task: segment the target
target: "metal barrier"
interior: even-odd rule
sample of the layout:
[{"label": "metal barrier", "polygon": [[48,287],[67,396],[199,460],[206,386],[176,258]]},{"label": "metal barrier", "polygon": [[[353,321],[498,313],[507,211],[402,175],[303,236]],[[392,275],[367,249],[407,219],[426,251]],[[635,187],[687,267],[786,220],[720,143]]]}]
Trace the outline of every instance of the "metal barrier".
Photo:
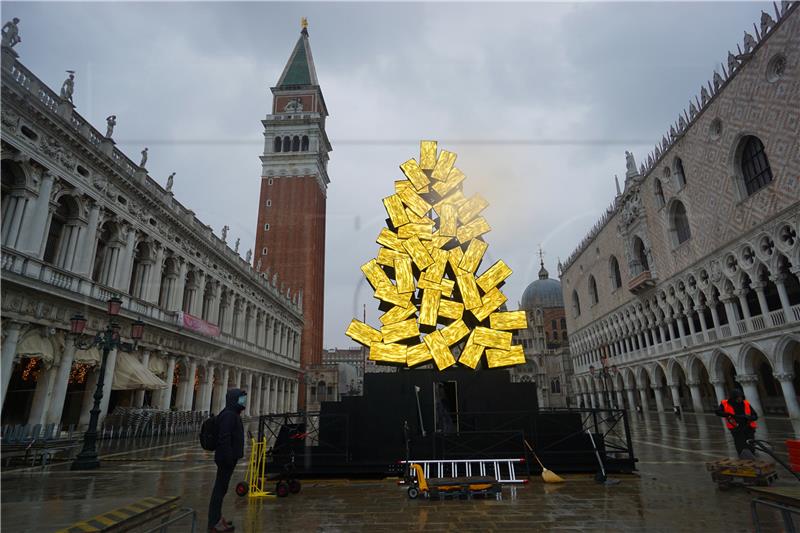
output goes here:
[{"label": "metal barrier", "polygon": [[[493,475],[499,483],[520,484],[527,483],[527,479],[516,478],[516,465],[524,465],[524,459],[513,459],[501,458],[496,459],[452,460],[416,460],[402,461],[401,464],[418,464],[422,467],[425,477],[429,479],[442,478],[449,473],[449,477],[470,476],[480,476],[484,477]],[[411,477],[416,477],[416,470],[410,469]]]}]

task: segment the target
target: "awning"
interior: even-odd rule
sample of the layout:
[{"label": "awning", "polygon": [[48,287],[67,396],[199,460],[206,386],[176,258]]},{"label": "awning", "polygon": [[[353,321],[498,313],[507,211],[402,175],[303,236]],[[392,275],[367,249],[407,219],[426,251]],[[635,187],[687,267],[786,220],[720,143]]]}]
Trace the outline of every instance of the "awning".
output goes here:
[{"label": "awning", "polygon": [[20,357],[35,358],[40,358],[45,365],[50,366],[54,363],[57,351],[54,344],[55,337],[42,337],[38,329],[34,329],[24,334],[17,344],[16,351],[16,356]]},{"label": "awning", "polygon": [[166,375],[168,367],[167,362],[163,357],[159,357],[152,354],[149,359],[148,366],[149,370],[158,377],[164,379]]},{"label": "awning", "polygon": [[100,365],[101,359],[101,353],[97,347],[93,347],[85,350],[76,347],[76,349],[73,361],[76,363],[80,363],[94,365]]},{"label": "awning", "polygon": [[136,355],[120,351],[117,355],[115,368],[112,385],[112,390],[163,389],[167,387],[166,383],[155,375],[141,363]]}]

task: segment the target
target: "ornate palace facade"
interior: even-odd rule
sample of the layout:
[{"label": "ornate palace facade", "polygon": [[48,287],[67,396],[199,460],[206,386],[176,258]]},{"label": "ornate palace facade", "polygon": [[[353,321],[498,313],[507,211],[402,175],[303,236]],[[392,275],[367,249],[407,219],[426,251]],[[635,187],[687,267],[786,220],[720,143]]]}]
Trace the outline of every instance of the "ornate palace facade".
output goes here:
[{"label": "ornate palace facade", "polygon": [[578,395],[585,404],[668,409],[674,405],[697,411],[710,410],[736,386],[740,386],[759,412],[787,413],[794,418],[800,417],[797,394],[800,383],[800,247],[800,114],[800,16],[797,3],[782,2],[773,13],[763,13],[760,22],[716,74],[638,168],[629,153],[625,184],[608,211],[563,266],[562,281]]},{"label": "ornate palace facade", "polygon": [[146,325],[144,336],[133,353],[109,353],[101,416],[116,405],[219,412],[228,387],[239,386],[249,391],[249,415],[297,409],[299,360],[303,319],[299,294],[283,289],[278,279],[259,273],[226,242],[227,227],[220,238],[172,195],[170,178],[165,189],[146,174],[146,151],[138,165],[115,147],[112,139],[115,117],[109,117],[105,136],[88,123],[72,106],[72,75],[57,94],[20,63],[14,50],[4,42],[2,62],[2,373],[3,423],[86,424],[100,358],[97,349],[77,350],[70,335],[70,318],[78,312],[88,319],[88,332],[103,330],[107,322],[106,301],[115,296],[122,298],[121,333],[127,336],[132,322],[140,318]]}]

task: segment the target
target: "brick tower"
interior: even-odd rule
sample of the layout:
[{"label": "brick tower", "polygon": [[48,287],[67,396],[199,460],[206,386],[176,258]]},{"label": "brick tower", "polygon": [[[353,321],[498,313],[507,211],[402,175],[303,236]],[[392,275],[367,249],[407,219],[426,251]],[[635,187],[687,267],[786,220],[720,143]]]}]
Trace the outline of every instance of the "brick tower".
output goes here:
[{"label": "brick tower", "polygon": [[[305,322],[301,342],[301,366],[305,368],[321,362],[323,326],[326,203],[328,154],[332,149],[325,131],[325,121],[328,114],[314,66],[305,19],[301,34],[275,87],[271,89],[273,96],[272,112],[263,120],[265,143],[262,164],[262,176],[254,264],[261,260],[261,270],[278,275],[279,283],[291,289],[293,295],[302,289],[302,304]],[[301,385],[300,403],[304,403],[304,393]]]}]

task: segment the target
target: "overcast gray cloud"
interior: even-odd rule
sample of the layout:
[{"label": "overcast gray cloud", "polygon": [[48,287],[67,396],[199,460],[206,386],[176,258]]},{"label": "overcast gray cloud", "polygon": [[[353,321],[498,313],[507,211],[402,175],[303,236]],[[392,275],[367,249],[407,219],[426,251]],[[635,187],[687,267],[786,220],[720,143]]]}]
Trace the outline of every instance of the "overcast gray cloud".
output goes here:
[{"label": "overcast gray cloud", "polygon": [[67,68],[77,70],[76,109],[101,129],[108,114],[117,114],[116,143],[134,159],[143,145],[150,146],[149,173],[161,183],[174,170],[176,197],[216,230],[228,223],[247,249],[254,243],[263,137],[260,121],[270,108],[271,92],[298,36],[300,16],[307,16],[318,75],[331,115],[327,123],[334,148],[329,168],[325,346],[351,345],[342,331],[366,302],[368,318],[377,323],[377,307],[361,280],[359,266],[377,253],[374,240],[385,218],[380,199],[390,193],[401,161],[416,155],[419,138],[439,139],[459,154],[458,164],[468,176],[464,192],[483,194],[491,203],[485,216],[494,229],[487,237],[490,258],[502,258],[516,271],[504,289],[512,309],[538,270],[537,245],[545,247],[547,267],[554,277],[556,257],[566,257],[614,197],[613,174],[624,175],[624,149],[641,156],[657,142],[693,96],[759,16],[766,3],[412,3],[3,3],[3,20],[19,16],[23,41],[17,48],[24,64],[52,87],[59,88]]}]

